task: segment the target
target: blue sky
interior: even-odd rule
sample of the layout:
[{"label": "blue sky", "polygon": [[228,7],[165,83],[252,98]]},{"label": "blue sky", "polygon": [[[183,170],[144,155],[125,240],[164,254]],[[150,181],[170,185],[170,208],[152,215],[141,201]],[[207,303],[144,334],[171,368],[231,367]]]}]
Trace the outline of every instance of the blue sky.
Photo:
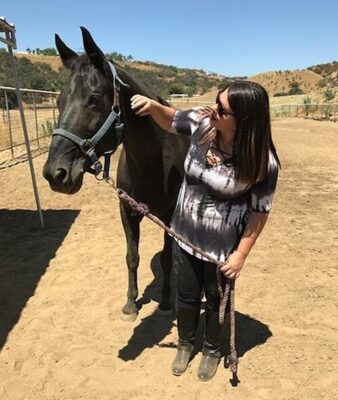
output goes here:
[{"label": "blue sky", "polygon": [[136,60],[147,60],[189,68],[198,68],[232,76],[252,75],[256,73],[274,70],[299,69],[316,64],[338,60],[338,1],[334,0],[282,0],[233,0],[229,1],[171,0],[122,0],[118,1],[110,0],[15,0],[1,3],[0,14],[16,24],[18,49],[54,47],[54,33],[59,33],[68,46],[77,51],[82,50],[82,41],[79,26],[83,25],[89,29],[97,43],[105,53],[117,51],[127,56],[131,54]]}]

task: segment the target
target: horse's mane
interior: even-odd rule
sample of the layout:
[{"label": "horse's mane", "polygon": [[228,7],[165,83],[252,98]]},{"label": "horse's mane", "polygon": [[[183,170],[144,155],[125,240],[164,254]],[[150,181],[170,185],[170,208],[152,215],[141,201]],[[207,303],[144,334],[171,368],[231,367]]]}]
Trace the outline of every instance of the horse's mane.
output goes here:
[{"label": "horse's mane", "polygon": [[120,65],[114,61],[109,60],[116,66],[118,72],[128,83],[132,91],[143,95],[158,101],[159,102],[164,105],[170,105],[170,103],[154,93],[147,87],[136,77]]}]

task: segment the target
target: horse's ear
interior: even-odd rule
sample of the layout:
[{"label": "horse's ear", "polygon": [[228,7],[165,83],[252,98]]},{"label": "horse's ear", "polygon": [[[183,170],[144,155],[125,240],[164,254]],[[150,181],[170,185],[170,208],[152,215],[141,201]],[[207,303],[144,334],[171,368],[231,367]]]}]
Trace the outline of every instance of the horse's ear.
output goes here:
[{"label": "horse's ear", "polygon": [[67,47],[63,41],[61,39],[58,34],[55,34],[55,43],[60,56],[63,64],[66,68],[72,68],[73,62],[78,56],[74,51]]},{"label": "horse's ear", "polygon": [[91,35],[87,29],[83,27],[80,27],[82,32],[83,38],[83,42],[84,48],[90,60],[97,68],[102,70],[104,66],[106,61],[105,56],[101,50],[97,45],[93,39]]}]

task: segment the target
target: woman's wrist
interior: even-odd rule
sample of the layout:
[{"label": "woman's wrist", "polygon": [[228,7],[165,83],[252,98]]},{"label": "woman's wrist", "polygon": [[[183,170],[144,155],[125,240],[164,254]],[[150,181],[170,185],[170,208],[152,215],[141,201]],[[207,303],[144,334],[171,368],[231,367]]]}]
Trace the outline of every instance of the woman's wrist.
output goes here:
[{"label": "woman's wrist", "polygon": [[150,100],[149,105],[149,109],[150,113],[152,113],[157,109],[155,108],[160,108],[160,104],[154,100],[152,99],[148,99]]},{"label": "woman's wrist", "polygon": [[236,251],[238,254],[239,255],[245,260],[247,257],[249,253],[250,252],[244,252],[243,250],[239,249],[236,250]]}]

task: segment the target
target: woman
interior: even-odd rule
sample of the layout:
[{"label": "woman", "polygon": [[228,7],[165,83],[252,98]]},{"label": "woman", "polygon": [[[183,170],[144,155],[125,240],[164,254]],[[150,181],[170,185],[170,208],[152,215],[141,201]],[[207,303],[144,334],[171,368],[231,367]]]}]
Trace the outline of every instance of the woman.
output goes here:
[{"label": "woman", "polygon": [[[268,96],[266,90],[257,83],[246,81],[236,81],[225,90],[218,93],[215,106],[211,108],[198,108],[182,111],[160,104],[154,100],[137,94],[131,98],[131,106],[138,116],[150,115],[160,127],[174,133],[191,135],[191,143],[185,162],[185,175],[171,223],[172,228],[206,253],[224,264],[221,270],[225,279],[237,279],[248,255],[267,221],[278,176],[279,160],[272,140]],[[218,315],[220,302],[216,277],[216,265],[211,263],[180,241],[176,241],[174,250],[178,267],[177,298],[177,318],[179,341],[176,356],[172,365],[172,372],[176,375],[181,375],[186,369],[192,355],[199,318],[202,292],[204,291],[206,299],[205,318],[206,323],[202,357],[198,372],[199,379],[205,381],[213,378],[220,360],[220,343],[221,329],[219,325]]]}]

